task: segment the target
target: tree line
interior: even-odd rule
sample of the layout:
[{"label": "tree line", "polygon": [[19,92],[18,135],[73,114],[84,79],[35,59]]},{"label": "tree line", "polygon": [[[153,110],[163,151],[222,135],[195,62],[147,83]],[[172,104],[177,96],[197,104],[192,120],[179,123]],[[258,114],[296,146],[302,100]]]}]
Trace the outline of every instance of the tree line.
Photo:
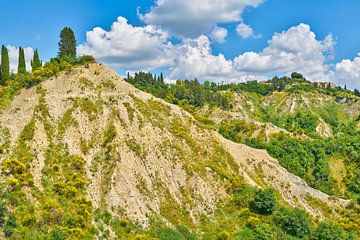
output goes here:
[{"label": "tree line", "polygon": [[230,109],[231,98],[229,94],[222,92],[216,90],[218,84],[214,83],[206,82],[202,85],[197,79],[191,80],[179,80],[174,84],[166,84],[162,73],[158,76],[144,72],[140,72],[131,77],[128,73],[128,76],[125,80],[136,87],[157,97],[162,98],[171,103],[183,106],[184,107],[188,106],[201,107],[205,104],[209,104],[211,106],[217,106],[226,109]]},{"label": "tree line", "polygon": [[[63,58],[76,59],[76,41],[74,33],[72,29],[68,27],[66,27],[61,30],[60,35],[60,40],[58,44],[59,50],[57,57],[59,59]],[[1,48],[1,56],[0,79],[0,85],[4,86],[9,81],[14,78],[14,74],[12,73],[10,68],[9,51],[7,47],[3,44]],[[28,72],[26,67],[25,52],[23,47],[19,47],[18,54],[18,58],[17,75],[24,75]],[[43,66],[43,63],[39,56],[39,52],[37,48],[34,53],[30,64],[33,72],[39,69]]]}]

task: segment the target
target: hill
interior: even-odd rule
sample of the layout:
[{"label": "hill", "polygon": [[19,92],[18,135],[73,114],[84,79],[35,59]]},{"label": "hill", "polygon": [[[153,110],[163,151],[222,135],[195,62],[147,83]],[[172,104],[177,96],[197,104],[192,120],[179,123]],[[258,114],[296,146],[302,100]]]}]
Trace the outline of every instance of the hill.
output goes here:
[{"label": "hill", "polygon": [[[240,110],[252,105],[249,111],[239,111],[221,106],[191,108],[177,103],[180,107],[141,91],[125,81],[118,74],[101,64],[87,63],[62,71],[23,90],[6,104],[0,113],[0,145],[1,179],[0,224],[6,238],[20,239],[198,239],[288,239],[309,237],[321,233],[321,227],[335,229],[344,239],[359,230],[358,219],[359,208],[349,201],[330,196],[307,185],[301,178],[290,173],[265,151],[256,149],[243,144],[250,135],[242,134],[243,138],[228,140],[224,138],[226,130],[219,132],[216,126],[240,113],[245,120],[246,126],[251,123],[256,125],[255,132],[263,126],[263,116],[253,117],[264,102],[258,95],[259,102],[241,99],[252,96],[237,94],[228,100],[231,106],[237,101]],[[253,203],[264,192],[253,187],[264,189],[273,188],[269,202],[276,201],[276,208],[265,214]],[[291,139],[303,139],[314,138],[313,129],[297,138],[288,127],[274,125],[270,126],[272,133],[278,131],[290,134]],[[348,109],[356,115],[357,108],[349,104]],[[257,142],[257,144],[271,144],[271,139]],[[332,128],[328,131],[333,135],[337,130]],[[339,222],[333,226],[329,220]],[[216,96],[221,99],[223,91]],[[283,99],[292,99],[292,94]]]}]

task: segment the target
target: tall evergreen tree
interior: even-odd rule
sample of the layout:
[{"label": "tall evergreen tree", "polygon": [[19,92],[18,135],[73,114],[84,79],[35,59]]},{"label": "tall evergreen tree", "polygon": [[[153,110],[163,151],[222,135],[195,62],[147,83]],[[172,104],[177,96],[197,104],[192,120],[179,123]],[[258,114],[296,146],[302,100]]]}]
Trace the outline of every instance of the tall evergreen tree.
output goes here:
[{"label": "tall evergreen tree", "polygon": [[0,84],[3,85],[10,79],[10,70],[9,57],[7,48],[3,45],[2,44],[1,59],[1,80]]},{"label": "tall evergreen tree", "polygon": [[163,84],[164,80],[163,73],[161,71],[160,76],[160,82],[162,82]]},{"label": "tall evergreen tree", "polygon": [[32,58],[31,63],[32,69],[33,71],[38,69],[42,66],[42,62],[39,57],[38,51],[37,48],[34,52],[33,59]]},{"label": "tall evergreen tree", "polygon": [[62,58],[63,57],[67,57],[76,58],[76,41],[74,33],[72,29],[68,27],[66,27],[61,31],[60,36],[60,40],[58,44],[59,48],[58,57]]},{"label": "tall evergreen tree", "polygon": [[[360,91],[358,89],[354,89],[354,93],[355,95],[360,97]],[[360,199],[360,198],[359,197],[359,199]]]},{"label": "tall evergreen tree", "polygon": [[26,73],[26,69],[25,56],[24,49],[20,47],[19,49],[19,53],[18,68],[18,72],[19,74],[23,74]]}]

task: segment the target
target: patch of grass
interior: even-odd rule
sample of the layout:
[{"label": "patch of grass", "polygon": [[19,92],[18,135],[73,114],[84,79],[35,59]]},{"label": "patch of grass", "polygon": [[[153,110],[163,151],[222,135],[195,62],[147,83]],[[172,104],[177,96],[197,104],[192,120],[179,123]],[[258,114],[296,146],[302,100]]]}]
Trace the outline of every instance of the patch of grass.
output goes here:
[{"label": "patch of grass", "polygon": [[62,119],[59,120],[58,125],[58,134],[61,138],[62,137],[66,130],[70,125],[74,125],[76,126],[78,124],[76,120],[73,118],[72,114],[74,110],[73,108],[69,108],[64,114],[62,118]]},{"label": "patch of grass", "polygon": [[95,102],[92,102],[90,99],[86,98],[76,98],[74,102],[74,108],[75,108],[79,107],[81,111],[85,112],[88,116],[90,121],[94,121],[97,117],[98,114],[102,112],[102,105],[103,105],[102,101],[99,100]]},{"label": "patch of grass", "polygon": [[116,88],[116,87],[115,83],[111,80],[105,80],[101,82],[102,89],[103,88],[108,89],[112,89],[112,90]]},{"label": "patch of grass", "polygon": [[104,147],[106,146],[114,140],[117,134],[116,128],[115,127],[113,123],[111,123],[113,122],[109,123],[105,130],[103,138],[103,141],[102,146]]},{"label": "patch of grass", "polygon": [[134,152],[140,159],[144,159],[146,156],[146,154],[141,146],[137,141],[135,138],[130,139],[126,140],[126,144],[130,150]]},{"label": "patch of grass", "polygon": [[123,103],[123,104],[125,107],[127,111],[130,123],[131,122],[133,122],[134,118],[135,110],[131,105],[130,103],[126,102]]},{"label": "patch of grass", "polygon": [[79,81],[82,86],[89,88],[94,88],[94,83],[90,80],[84,77],[81,77]]}]

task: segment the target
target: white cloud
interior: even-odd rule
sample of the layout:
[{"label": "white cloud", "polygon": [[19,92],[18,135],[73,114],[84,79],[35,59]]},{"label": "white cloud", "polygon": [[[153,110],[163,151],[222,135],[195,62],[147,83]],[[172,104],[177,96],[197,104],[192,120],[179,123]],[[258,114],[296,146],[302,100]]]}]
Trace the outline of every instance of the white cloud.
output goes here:
[{"label": "white cloud", "polygon": [[287,74],[293,71],[297,71],[301,72],[311,79],[316,80],[328,80],[329,77],[327,73],[329,69],[325,61],[332,56],[333,50],[335,43],[331,35],[329,35],[323,40],[317,40],[315,35],[311,30],[309,25],[304,24],[300,24],[295,26],[286,31],[280,33],[276,33],[268,43],[268,46],[261,53],[249,52],[245,53],[234,59],[235,68],[239,71],[258,73],[263,73],[268,75],[274,72],[279,72]]},{"label": "white cloud", "polygon": [[151,69],[164,66],[171,65],[172,56],[170,56],[173,45],[168,41],[168,37],[167,33],[156,27],[149,25],[142,27],[136,27],[129,24],[125,18],[119,17],[116,22],[113,23],[110,31],[107,31],[99,27],[94,28],[92,31],[87,32],[86,42],[78,47],[78,55],[90,54],[99,60],[104,62],[115,68],[122,68],[126,70],[138,70]]},{"label": "white cloud", "polygon": [[250,26],[243,23],[241,23],[237,26],[236,31],[238,34],[240,36],[245,39],[250,37],[254,35],[253,30]]},{"label": "white cloud", "polygon": [[140,18],[147,24],[150,24],[158,26],[174,35],[189,38],[196,38],[205,33],[216,26],[217,23],[222,23],[237,22],[242,20],[241,15],[246,7],[255,7],[264,1],[262,0],[195,0],[157,0],[155,6],[151,8],[150,12],[143,15],[139,14]]},{"label": "white cloud", "polygon": [[169,78],[174,79],[191,79],[198,78],[202,80],[220,81],[224,80],[224,76],[228,77],[231,76],[233,70],[232,61],[226,60],[224,56],[220,54],[216,56],[211,54],[211,50],[209,38],[205,36],[201,36],[195,40],[185,40],[182,45],[178,46],[177,53],[176,64],[170,68],[169,74]]},{"label": "white cloud", "polygon": [[212,32],[211,35],[210,35],[213,40],[220,43],[223,43],[228,34],[228,30],[226,28],[216,27],[215,27]]},{"label": "white cloud", "polygon": [[334,77],[334,81],[338,84],[345,85],[346,83],[347,87],[360,89],[360,53],[358,53],[358,56],[354,58],[354,60],[345,59],[340,62],[336,64],[335,68]]},{"label": "white cloud", "polygon": [[[9,53],[10,71],[11,71],[15,73],[17,72],[17,69],[19,57],[19,49],[20,48],[9,45],[5,47],[7,47]],[[29,71],[32,69],[30,63],[33,57],[34,51],[31,47],[26,47],[25,49],[24,47],[25,58],[27,71]]]},{"label": "white cloud", "polygon": [[[193,79],[230,82],[237,82],[256,79],[261,80],[269,78],[276,74],[288,74],[294,71],[298,71],[304,74],[308,79],[319,81],[328,81],[332,75],[326,62],[332,56],[335,43],[331,35],[327,36],[324,40],[318,40],[307,24],[300,24],[280,33],[275,33],[268,42],[268,46],[260,52],[246,52],[233,59],[226,59],[223,54],[213,55],[211,47],[211,43],[208,36],[202,35],[195,39],[186,38],[176,45],[170,42],[170,35],[158,27],[150,25],[139,27],[130,25],[125,18],[120,17],[112,25],[111,30],[107,31],[101,28],[95,28],[87,34],[87,41],[79,46],[78,50],[79,54],[92,54],[100,61],[114,68],[131,71],[148,70],[159,68],[169,68],[169,79]],[[222,29],[216,29],[211,36],[213,40],[221,41],[226,34]],[[341,69],[341,63],[338,68]]]},{"label": "white cloud", "polygon": [[230,82],[238,82],[248,80],[262,80],[271,77],[275,74],[289,74],[294,71],[298,71],[302,73],[311,80],[322,81],[328,81],[330,77],[329,67],[325,62],[332,54],[335,43],[330,35],[323,40],[317,40],[315,35],[311,30],[309,26],[305,24],[300,24],[283,32],[274,34],[267,47],[262,51],[258,53],[254,52],[246,52],[240,55],[233,60],[228,60],[221,54],[216,56],[211,53],[210,43],[207,37],[203,36],[195,40],[191,40],[184,41],[176,63],[170,70],[170,78],[174,79],[179,78],[197,78],[201,80],[206,80]]}]

